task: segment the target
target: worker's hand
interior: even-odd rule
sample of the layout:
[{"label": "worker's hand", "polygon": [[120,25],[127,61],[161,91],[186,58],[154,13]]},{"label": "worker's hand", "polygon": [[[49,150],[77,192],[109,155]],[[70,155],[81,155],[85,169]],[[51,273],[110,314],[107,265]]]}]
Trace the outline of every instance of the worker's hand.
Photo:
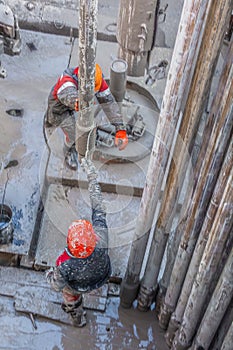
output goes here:
[{"label": "worker's hand", "polygon": [[81,165],[84,169],[87,175],[88,180],[90,181],[96,179],[98,175],[97,176],[97,171],[92,161],[89,159],[83,157],[81,161]]},{"label": "worker's hand", "polygon": [[115,135],[115,146],[117,146],[119,150],[124,150],[128,143],[128,138],[126,130],[118,130]]},{"label": "worker's hand", "polygon": [[50,269],[46,271],[46,279],[48,283],[51,283],[51,281],[53,277],[54,272],[54,268],[52,266]]}]

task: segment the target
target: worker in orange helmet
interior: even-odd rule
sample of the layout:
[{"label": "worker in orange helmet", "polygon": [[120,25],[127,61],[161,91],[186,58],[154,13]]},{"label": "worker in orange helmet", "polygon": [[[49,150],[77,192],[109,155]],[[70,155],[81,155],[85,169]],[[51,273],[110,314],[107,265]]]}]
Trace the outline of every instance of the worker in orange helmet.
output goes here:
[{"label": "worker in orange helmet", "polygon": [[[79,103],[78,75],[79,67],[74,68],[67,68],[59,78],[57,82],[52,88],[48,98],[48,105],[45,117],[45,126],[60,126],[65,135],[64,150],[66,165],[73,170],[77,170],[78,166],[78,156],[75,147],[75,123],[77,115],[75,112],[79,110],[78,101]],[[100,66],[96,63],[95,72],[95,96],[97,100],[102,106],[103,109],[111,124],[115,126],[116,133],[115,134],[115,145],[122,151],[128,144],[128,138],[125,126],[118,106],[103,76]]]},{"label": "worker in orange helmet", "polygon": [[95,289],[99,288],[108,281],[111,273],[111,265],[108,253],[108,231],[106,221],[106,213],[103,204],[101,189],[96,179],[97,177],[96,170],[92,162],[82,157],[81,164],[86,172],[89,183],[88,188],[90,194],[90,198],[92,210],[92,223],[85,219],[80,219],[71,223],[68,230],[67,241],[67,245],[62,253],[56,260],[56,266],[51,268],[46,274],[47,280],[56,291],[62,291],[64,302],[61,308],[70,315],[74,326],[81,327],[85,326],[86,322],[86,313],[82,307],[82,293],[87,293]]}]

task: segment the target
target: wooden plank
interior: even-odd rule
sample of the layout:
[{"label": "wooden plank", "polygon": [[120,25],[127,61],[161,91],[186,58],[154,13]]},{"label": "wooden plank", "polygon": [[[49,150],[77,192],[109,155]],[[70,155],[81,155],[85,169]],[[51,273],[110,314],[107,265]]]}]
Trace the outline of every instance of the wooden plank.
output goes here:
[{"label": "wooden plank", "polygon": [[[62,294],[51,289],[51,286],[47,283],[44,272],[39,272],[25,269],[21,269],[9,267],[0,267],[0,278],[1,282],[0,287],[0,295],[14,297],[16,302],[16,310],[24,312],[37,314],[47,318],[55,319],[59,321],[64,322],[63,318],[61,318],[60,313],[56,310],[52,312],[53,307],[49,303],[56,304],[55,309],[60,308],[60,306],[63,301]],[[108,286],[106,283],[104,286],[89,293],[83,295],[83,307],[89,309],[104,311],[106,306],[108,291]],[[51,318],[49,315],[51,312]]]},{"label": "wooden plank", "polygon": [[30,287],[37,286],[43,287],[46,288],[50,288],[50,287],[46,281],[45,274],[45,273],[33,271],[32,270],[20,269],[12,267],[7,267],[3,266],[5,267],[0,267],[0,281],[1,279],[0,288],[0,295],[13,296],[14,296],[16,291],[20,288],[24,286]]},{"label": "wooden plank", "polygon": [[[47,300],[45,293],[48,294],[46,289],[44,287],[44,291],[42,291],[42,288],[34,288],[36,289],[31,288],[25,292],[25,288],[21,288],[15,295],[15,309],[20,312],[29,313],[35,314],[46,318],[61,322],[67,324],[72,324],[72,321],[67,313],[64,312],[61,308],[61,303],[56,301],[52,300],[54,296],[53,294],[50,295],[51,299],[47,297]],[[57,292],[57,301],[59,300],[59,296],[62,296]]]},{"label": "wooden plank", "polygon": [[[30,286],[30,288],[27,286],[19,288],[14,292],[15,306],[15,310],[22,312],[36,314],[46,318],[48,318],[64,323],[71,324],[69,318],[65,312],[61,308],[61,303],[63,302],[62,293],[57,292],[53,290],[49,287]],[[83,308],[90,309],[100,311],[104,311],[106,308],[107,299],[108,285],[104,285],[104,286],[100,288],[89,293],[83,295]]]},{"label": "wooden plank", "polygon": [[105,297],[97,296],[88,294],[84,294],[83,297],[83,307],[87,309],[89,309],[101,311],[105,311],[106,307],[107,298]]},{"label": "wooden plank", "polygon": [[94,290],[89,293],[85,294],[83,294],[83,307],[89,309],[101,311],[105,311],[106,307],[108,291],[108,285],[106,284],[101,287],[101,288]]}]

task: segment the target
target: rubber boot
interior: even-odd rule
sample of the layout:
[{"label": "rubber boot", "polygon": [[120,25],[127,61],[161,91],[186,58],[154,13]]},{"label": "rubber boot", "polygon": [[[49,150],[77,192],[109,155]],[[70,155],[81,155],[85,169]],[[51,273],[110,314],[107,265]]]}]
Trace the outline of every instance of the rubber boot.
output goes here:
[{"label": "rubber boot", "polygon": [[64,151],[66,165],[72,170],[77,170],[78,168],[78,154],[76,150],[75,145],[74,145],[69,148],[68,148],[65,144],[63,149]]},{"label": "rubber boot", "polygon": [[72,324],[76,327],[80,327],[80,328],[85,326],[87,322],[86,317],[86,311],[84,311],[82,307],[77,307],[79,308],[75,309],[71,312],[70,311],[70,315],[72,322]]},{"label": "rubber boot", "polygon": [[61,307],[63,310],[64,311],[70,315],[72,322],[72,324],[76,327],[84,327],[86,324],[86,311],[84,311],[81,305],[82,303],[82,295],[80,295],[79,299],[74,303],[62,303]]},{"label": "rubber boot", "polygon": [[69,313],[73,311],[74,309],[79,307],[80,305],[81,307],[82,301],[82,295],[80,294],[79,298],[74,302],[65,302],[61,304],[61,308],[67,313]]}]

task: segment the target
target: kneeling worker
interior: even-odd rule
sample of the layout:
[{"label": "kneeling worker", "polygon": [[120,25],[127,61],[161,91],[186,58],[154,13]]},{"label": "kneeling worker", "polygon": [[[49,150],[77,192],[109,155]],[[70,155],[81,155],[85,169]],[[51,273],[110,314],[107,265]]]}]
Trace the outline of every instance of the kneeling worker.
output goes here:
[{"label": "kneeling worker", "polygon": [[[64,152],[66,165],[73,170],[77,170],[78,166],[78,157],[75,145],[75,132],[76,118],[79,107],[79,99],[78,76],[79,67],[74,68],[67,68],[60,77],[57,82],[52,88],[48,98],[48,105],[45,117],[45,126],[53,126],[60,127],[64,133],[65,137],[64,146]],[[103,76],[100,66],[96,63],[95,76],[95,96],[105,113],[110,123],[115,126],[116,133],[115,134],[115,144],[121,151],[128,145],[128,138],[121,114],[118,106]]]}]

